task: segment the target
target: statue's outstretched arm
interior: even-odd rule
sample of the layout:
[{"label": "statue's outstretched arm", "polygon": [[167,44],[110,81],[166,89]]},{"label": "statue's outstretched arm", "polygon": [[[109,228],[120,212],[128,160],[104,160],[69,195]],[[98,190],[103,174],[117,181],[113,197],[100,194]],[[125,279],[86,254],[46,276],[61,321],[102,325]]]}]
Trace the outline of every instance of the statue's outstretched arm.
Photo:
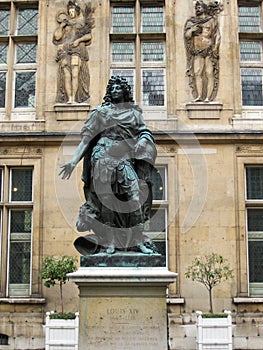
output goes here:
[{"label": "statue's outstretched arm", "polygon": [[61,165],[61,169],[62,169],[59,174],[59,177],[60,175],[62,179],[69,179],[74,169],[80,160],[82,159],[86,152],[88,147],[88,143],[83,140],[82,140],[78,146],[70,162]]}]

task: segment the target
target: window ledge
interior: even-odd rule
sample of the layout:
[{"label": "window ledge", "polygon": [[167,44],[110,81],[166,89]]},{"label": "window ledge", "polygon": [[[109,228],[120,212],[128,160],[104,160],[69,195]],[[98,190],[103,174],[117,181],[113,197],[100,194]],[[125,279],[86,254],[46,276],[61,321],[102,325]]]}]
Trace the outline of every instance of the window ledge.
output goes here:
[{"label": "window ledge", "polygon": [[263,297],[236,297],[238,298],[234,298],[233,301],[236,304],[253,303],[255,304],[258,303],[263,303]]},{"label": "window ledge", "polygon": [[184,298],[167,298],[167,304],[174,304],[172,305],[177,304],[184,304],[185,302]]},{"label": "window ledge", "polygon": [[42,298],[24,298],[20,297],[22,298],[0,298],[0,304],[42,304],[46,303],[46,299]]}]

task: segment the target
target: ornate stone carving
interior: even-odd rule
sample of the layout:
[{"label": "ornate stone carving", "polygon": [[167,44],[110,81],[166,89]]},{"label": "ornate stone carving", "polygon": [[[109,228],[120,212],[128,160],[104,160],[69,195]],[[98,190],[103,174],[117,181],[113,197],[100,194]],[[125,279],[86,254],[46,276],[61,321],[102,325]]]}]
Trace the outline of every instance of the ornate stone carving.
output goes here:
[{"label": "ornate stone carving", "polygon": [[56,102],[61,103],[79,103],[87,101],[89,97],[89,88],[90,80],[88,64],[89,58],[87,48],[91,43],[92,38],[91,33],[94,23],[92,15],[94,11],[90,4],[80,0],[68,1],[67,7],[67,11],[60,10],[55,17],[59,25],[55,31],[53,37],[53,43],[58,47],[56,61],[59,63],[57,79],[57,91]]},{"label": "ornate stone carving", "polygon": [[261,144],[257,145],[238,145],[236,148],[236,153],[263,153],[263,145],[259,145]]},{"label": "ornate stone carving", "polygon": [[189,78],[189,84],[195,102],[209,102],[214,100],[217,94],[219,81],[219,49],[221,37],[219,32],[218,15],[223,9],[223,6],[220,0],[216,1],[211,1],[208,4],[201,0],[195,3],[195,9],[196,15],[188,19],[185,24],[184,31],[184,36],[187,60],[187,75]]}]

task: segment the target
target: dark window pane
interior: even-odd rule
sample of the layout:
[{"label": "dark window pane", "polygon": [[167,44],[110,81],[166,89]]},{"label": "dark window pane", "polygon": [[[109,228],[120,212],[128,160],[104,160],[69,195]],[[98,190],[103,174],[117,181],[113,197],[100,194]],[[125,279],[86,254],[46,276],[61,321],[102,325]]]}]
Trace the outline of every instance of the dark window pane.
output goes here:
[{"label": "dark window pane", "polygon": [[[29,236],[27,234],[31,233],[31,226],[32,212],[28,210],[13,210],[11,211],[10,230],[10,234],[15,233],[19,234],[16,237],[21,240],[21,239]],[[14,235],[10,237],[15,237]]]},{"label": "dark window pane", "polygon": [[[2,181],[3,171],[0,167],[0,203],[2,200],[2,190],[3,192],[2,186],[3,182]],[[1,224],[1,219],[0,222]]]},{"label": "dark window pane", "polygon": [[11,201],[32,201],[32,169],[12,169],[11,197]]},{"label": "dark window pane", "polygon": [[251,62],[261,62],[262,58],[261,59],[262,53],[262,45],[261,41],[240,41],[240,57],[242,62],[250,61]]},{"label": "dark window pane", "polygon": [[4,108],[5,107],[5,103],[6,87],[6,72],[0,72],[0,108]]},{"label": "dark window pane", "polygon": [[15,107],[35,107],[35,79],[36,73],[34,72],[25,72],[21,73],[16,73],[15,88]]},{"label": "dark window pane", "polygon": [[164,46],[163,42],[143,42],[142,45],[141,49],[142,53],[142,61],[145,62],[162,62],[164,59]]},{"label": "dark window pane", "polygon": [[143,70],[143,104],[146,106],[164,106],[164,70],[162,69],[158,69],[156,70]]},{"label": "dark window pane", "polygon": [[28,44],[17,44],[16,48],[17,50],[16,64],[17,63],[35,63],[36,61],[37,47],[36,43],[32,43]]},{"label": "dark window pane", "polygon": [[18,20],[17,31],[18,35],[28,35],[37,34],[38,24],[38,13],[37,9],[20,9],[18,13]]},{"label": "dark window pane", "polygon": [[0,345],[8,345],[8,336],[6,334],[2,334],[1,332],[0,337]]},{"label": "dark window pane", "polygon": [[113,42],[112,45],[112,62],[133,62],[134,60],[134,43],[132,42]]},{"label": "dark window pane", "polygon": [[248,200],[259,199],[257,200],[263,199],[263,167],[247,167],[246,170],[246,176],[247,194],[247,198]]},{"label": "dark window pane", "polygon": [[115,33],[132,33],[134,30],[134,8],[132,7],[122,6],[124,7],[113,7],[112,10],[112,32]]},{"label": "dark window pane", "polygon": [[260,241],[257,240],[253,241],[249,241],[248,248],[249,246],[249,280],[251,283],[256,282],[263,282],[263,241]]},{"label": "dark window pane", "polygon": [[240,6],[239,9],[239,30],[242,32],[259,32],[260,30],[260,7],[258,6]]},{"label": "dark window pane", "polygon": [[163,167],[159,167],[153,171],[152,184],[153,200],[162,200],[166,199],[165,196],[165,168]]},{"label": "dark window pane", "polygon": [[9,29],[10,11],[8,10],[0,10],[0,35],[8,35]]},{"label": "dark window pane", "polygon": [[250,68],[252,69],[241,69],[242,91],[242,101],[243,105],[263,105],[262,88],[262,69],[254,69]]},{"label": "dark window pane", "polygon": [[165,215],[166,217],[166,211],[163,209],[152,209],[151,212],[150,216],[150,220],[147,221],[144,228],[145,232],[165,232],[166,230],[166,220]]},{"label": "dark window pane", "polygon": [[166,229],[166,209],[162,209],[158,208],[160,209],[152,209],[150,215],[150,220],[147,221],[144,226],[144,230],[145,234],[149,236],[153,241],[157,248],[158,253],[163,254],[161,255],[166,256],[166,233],[165,235]]},{"label": "dark window pane", "polygon": [[31,242],[10,242],[10,248],[9,271],[9,284],[28,284],[30,281],[30,266],[31,246]]},{"label": "dark window pane", "polygon": [[253,232],[262,231],[263,233],[263,209],[247,209],[247,215],[248,227],[248,231]]},{"label": "dark window pane", "polygon": [[0,63],[5,64],[7,64],[7,59],[8,45],[4,43],[0,43]]},{"label": "dark window pane", "polygon": [[159,6],[143,6],[142,9],[142,32],[147,33],[157,32],[159,33],[164,31],[164,24],[163,7]]}]

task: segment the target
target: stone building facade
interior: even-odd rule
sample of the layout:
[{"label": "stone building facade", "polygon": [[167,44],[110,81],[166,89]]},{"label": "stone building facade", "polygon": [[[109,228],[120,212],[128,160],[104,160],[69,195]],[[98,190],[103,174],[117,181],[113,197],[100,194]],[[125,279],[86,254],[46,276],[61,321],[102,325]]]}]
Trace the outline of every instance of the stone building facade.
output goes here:
[{"label": "stone building facade", "polygon": [[[196,11],[197,4],[191,0],[92,0],[92,10],[85,12],[85,1],[72,1],[79,9],[78,16],[90,19],[90,30],[85,31],[85,54],[65,51],[65,43],[72,44],[69,33],[65,40],[55,33],[69,14],[69,2],[65,0],[0,0],[0,233],[0,349],[44,349],[43,327],[45,311],[60,309],[58,291],[44,287],[39,275],[42,258],[47,255],[78,255],[72,243],[79,235],[75,227],[79,206],[83,201],[80,163],[71,179],[66,184],[58,178],[60,165],[69,160],[80,139],[79,132],[90,110],[102,103],[108,79],[112,75],[125,75],[132,86],[135,101],[142,107],[145,120],[155,136],[158,150],[157,164],[163,181],[155,193],[153,210],[158,212],[146,229],[165,252],[169,269],[179,274],[176,284],[170,286],[168,297],[169,343],[170,349],[195,349],[195,310],[208,311],[208,295],[204,287],[185,278],[185,270],[195,257],[215,252],[227,257],[235,277],[214,289],[215,311],[231,310],[233,319],[233,349],[262,349],[263,325],[263,133],[262,58],[262,0],[225,0],[214,4],[224,6],[203,15]],[[62,84],[69,79],[66,72],[74,66],[80,68],[80,57],[86,62],[90,80],[85,82],[89,93],[84,100],[57,99]],[[66,311],[78,311],[78,292],[75,285],[65,284]],[[211,78],[216,90],[216,94],[198,98],[198,78],[203,82]],[[203,78],[203,66],[212,63],[212,67]],[[192,45],[198,45],[196,38],[206,46],[193,49]],[[194,22],[196,17],[210,17],[200,22]],[[189,62],[197,68],[189,71]],[[63,96],[68,93],[64,84]],[[201,56],[200,62],[192,61]],[[188,34],[186,22],[191,30]],[[65,74],[63,81],[59,74]]]}]

